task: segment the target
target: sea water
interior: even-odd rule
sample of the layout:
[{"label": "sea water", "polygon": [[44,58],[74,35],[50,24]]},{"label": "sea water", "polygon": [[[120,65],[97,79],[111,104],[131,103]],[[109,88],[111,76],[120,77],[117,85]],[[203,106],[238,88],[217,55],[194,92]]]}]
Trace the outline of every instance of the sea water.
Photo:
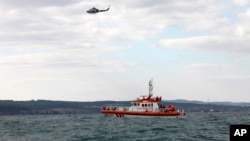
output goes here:
[{"label": "sea water", "polygon": [[229,124],[246,124],[250,125],[250,113],[226,113],[212,112],[210,113],[187,113],[186,118],[181,119],[169,118],[171,119],[161,118],[128,118],[106,117],[101,114],[85,114],[63,115],[29,115],[7,116],[0,116],[0,141],[229,141]]}]

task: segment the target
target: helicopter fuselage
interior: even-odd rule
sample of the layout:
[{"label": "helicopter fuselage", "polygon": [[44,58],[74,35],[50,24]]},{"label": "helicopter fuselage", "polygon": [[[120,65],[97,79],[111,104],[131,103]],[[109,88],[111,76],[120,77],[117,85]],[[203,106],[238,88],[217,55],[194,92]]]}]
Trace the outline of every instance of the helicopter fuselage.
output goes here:
[{"label": "helicopter fuselage", "polygon": [[108,8],[105,10],[100,10],[94,7],[90,9],[86,12],[90,14],[95,14],[99,12],[104,12],[109,10],[109,8]]}]

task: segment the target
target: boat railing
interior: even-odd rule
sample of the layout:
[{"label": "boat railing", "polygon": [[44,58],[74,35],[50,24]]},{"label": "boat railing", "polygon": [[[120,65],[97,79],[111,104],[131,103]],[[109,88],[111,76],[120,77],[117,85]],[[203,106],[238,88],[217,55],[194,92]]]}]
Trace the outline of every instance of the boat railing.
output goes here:
[{"label": "boat railing", "polygon": [[119,107],[112,105],[114,106],[106,106],[101,109],[105,110],[117,110],[118,108]]}]

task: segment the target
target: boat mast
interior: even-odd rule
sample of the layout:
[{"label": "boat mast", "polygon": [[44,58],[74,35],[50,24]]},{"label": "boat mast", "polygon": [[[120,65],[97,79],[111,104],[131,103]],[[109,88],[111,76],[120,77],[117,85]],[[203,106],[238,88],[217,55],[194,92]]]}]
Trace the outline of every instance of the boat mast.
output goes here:
[{"label": "boat mast", "polygon": [[153,94],[153,87],[152,80],[153,82],[152,78],[149,82],[149,96],[152,96]]}]

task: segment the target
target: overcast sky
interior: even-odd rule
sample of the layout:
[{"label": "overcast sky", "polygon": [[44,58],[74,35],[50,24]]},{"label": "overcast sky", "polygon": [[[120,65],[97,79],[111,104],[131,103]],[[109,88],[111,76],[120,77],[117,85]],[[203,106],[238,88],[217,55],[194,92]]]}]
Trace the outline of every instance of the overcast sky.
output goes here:
[{"label": "overcast sky", "polygon": [[[156,1],[148,0],[39,0],[0,0],[0,100],[12,99],[17,100],[45,99],[50,100],[81,101],[120,100],[131,100],[139,96],[148,94],[148,81],[153,78],[154,96],[162,96],[164,100],[184,99],[188,100],[250,102],[250,0],[160,0]],[[95,6],[101,9],[106,9],[110,4],[110,11],[96,14],[87,14],[86,10]]]}]

